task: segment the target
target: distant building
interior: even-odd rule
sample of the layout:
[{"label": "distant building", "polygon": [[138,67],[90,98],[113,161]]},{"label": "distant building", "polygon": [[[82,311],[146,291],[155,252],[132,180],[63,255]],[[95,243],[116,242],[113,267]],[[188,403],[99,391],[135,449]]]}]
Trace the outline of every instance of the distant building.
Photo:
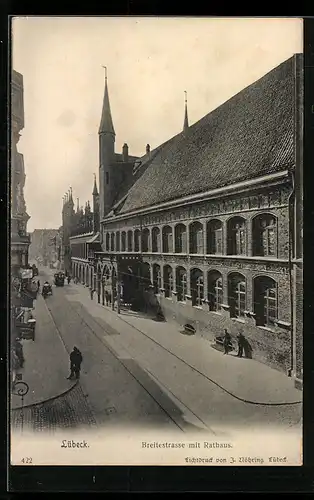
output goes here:
[{"label": "distant building", "polygon": [[24,164],[24,159],[22,154],[18,152],[17,147],[21,131],[24,127],[24,99],[23,76],[19,73],[13,70],[12,75],[11,90],[12,94],[11,109],[11,274],[18,275],[20,268],[28,265],[28,249],[30,242],[27,232],[27,223],[30,217],[27,213],[24,196],[24,187],[26,178]]},{"label": "distant building", "polygon": [[77,203],[76,212],[74,209],[74,204],[71,190],[64,198],[62,214],[63,226],[63,252],[64,270],[71,275],[87,286],[94,287],[93,266],[94,253],[101,250],[99,239],[99,197],[95,177],[94,186],[92,194],[93,198],[93,207],[91,207],[89,200],[85,205],[85,209],[79,205],[79,201],[77,198]]},{"label": "distant building", "polygon": [[52,265],[57,267],[59,259],[58,252],[58,243],[59,229],[35,229],[30,235],[30,239],[31,241],[29,249],[29,261],[36,263],[40,265],[48,266]]}]

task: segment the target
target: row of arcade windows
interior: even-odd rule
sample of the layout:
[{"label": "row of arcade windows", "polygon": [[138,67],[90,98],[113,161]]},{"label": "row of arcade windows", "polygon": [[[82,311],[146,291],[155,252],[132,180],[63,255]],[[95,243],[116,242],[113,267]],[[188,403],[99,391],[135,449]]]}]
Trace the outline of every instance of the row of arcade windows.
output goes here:
[{"label": "row of arcade windows", "polygon": [[[206,298],[207,299],[209,310],[217,313],[221,312],[223,305],[223,301],[227,299],[227,305],[229,306],[230,316],[234,318],[244,318],[246,309],[247,297],[247,289],[245,277],[239,273],[230,273],[228,277],[228,297],[224,299],[223,294],[223,279],[221,274],[217,271],[209,271],[207,280],[208,286],[206,291],[204,288],[204,283],[203,272],[199,269],[192,269],[189,275],[183,267],[177,267],[175,271],[175,281],[171,266],[165,265],[162,270],[157,263],[153,267],[153,285],[156,293],[159,293],[162,286],[166,297],[171,297],[173,291],[177,293],[177,301],[186,302],[189,288],[193,306],[201,306]],[[277,319],[277,284],[272,278],[265,276],[259,276],[254,279],[253,284],[253,312],[255,313],[256,325],[273,327]]]},{"label": "row of arcade windows", "polygon": [[[113,233],[106,233],[105,240],[106,251],[139,252],[175,253],[206,254],[224,254],[223,230],[222,223],[218,218],[207,222],[207,239],[204,243],[204,227],[200,222],[194,222],[190,224],[188,233],[186,225],[180,223],[173,229],[169,226],[164,226],[161,231],[157,226],[150,231],[147,227],[142,232],[138,229]],[[247,221],[241,217],[234,217],[227,222],[226,249],[228,255],[247,255],[247,246],[248,236],[252,238],[252,254],[256,256],[275,256],[277,252],[277,220],[272,214],[264,214],[254,218],[252,222],[252,234],[248,235]]]}]

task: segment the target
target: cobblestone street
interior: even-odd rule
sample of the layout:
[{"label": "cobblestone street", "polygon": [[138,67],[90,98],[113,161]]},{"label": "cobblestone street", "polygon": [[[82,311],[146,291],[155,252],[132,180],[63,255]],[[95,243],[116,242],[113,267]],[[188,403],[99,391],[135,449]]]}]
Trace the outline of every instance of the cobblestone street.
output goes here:
[{"label": "cobblestone street", "polygon": [[[39,313],[50,317],[49,332],[46,332],[46,322],[41,332],[38,328],[35,342],[28,347],[36,350],[37,369],[40,373],[39,384],[36,391],[39,398],[49,385],[48,401],[43,401],[44,397],[40,398],[40,404],[26,405],[23,415],[23,426],[38,431],[52,431],[69,427],[112,426],[129,426],[186,430],[191,424],[185,421],[182,410],[143,368],[125,351],[122,361],[102,340],[103,334],[110,336],[119,336],[119,331],[104,323],[103,328],[97,329],[97,323],[92,323],[92,317],[86,312],[83,319],[80,314],[82,306],[79,302],[74,305],[66,296],[76,291],[70,286],[65,285],[64,289],[53,286],[53,295],[42,301]],[[66,379],[69,373],[69,354],[76,344],[83,353],[83,361],[80,382],[72,390]],[[21,427],[21,411],[16,405],[12,413],[12,424],[14,428]],[[49,351],[56,352],[54,346],[61,342],[66,356],[50,356]],[[31,380],[23,374],[23,380],[30,382],[30,387],[36,386],[36,377]],[[69,386],[69,390],[64,395],[60,395],[60,384]],[[55,381],[54,389],[56,398],[52,399],[51,376]],[[51,276],[41,273],[40,278],[52,281]],[[42,352],[45,356],[41,368],[38,363],[42,356]],[[26,361],[27,366],[32,366],[32,360],[30,356]],[[58,378],[52,376],[55,372],[59,373]],[[41,353],[37,350],[40,342]],[[45,335],[45,343],[41,340]]]},{"label": "cobblestone street", "polygon": [[[276,405],[275,400],[279,401],[286,397],[293,401],[299,398],[298,391],[290,391],[281,375],[255,362],[254,369],[266,383],[260,383],[258,377],[254,386],[245,382],[250,374],[250,367],[248,363],[240,365],[234,357],[225,357],[193,338],[183,338],[173,330],[170,324],[152,326],[145,334],[145,328],[149,328],[151,320],[123,315],[119,316],[89,299],[87,288],[74,284],[54,289],[53,296],[46,299],[45,305],[67,352],[77,345],[84,355],[80,383],[65,395],[48,402],[25,409],[24,420],[25,426],[30,426],[35,430],[53,430],[59,428],[101,426],[125,426],[168,429],[175,429],[183,432],[206,430],[215,435],[229,433],[236,426],[258,425],[289,429],[300,426],[300,404]],[[270,404],[249,404],[245,399],[246,386],[250,389],[246,396],[259,395],[260,401],[264,401],[267,381],[271,375],[278,378]],[[230,393],[214,381],[218,378],[232,393],[237,388],[242,391],[240,398]],[[67,376],[68,362],[58,362],[58,370]],[[14,426],[20,425],[20,413],[17,409],[13,417]],[[192,366],[200,366],[196,371]]]},{"label": "cobblestone street", "polygon": [[[96,422],[87,403],[79,383],[66,394],[46,402],[28,407],[23,409],[23,426],[25,430],[34,431],[42,431],[46,432],[53,431],[60,429],[85,427],[96,427]],[[21,409],[16,409],[11,412],[12,431],[21,429],[22,420]]]}]

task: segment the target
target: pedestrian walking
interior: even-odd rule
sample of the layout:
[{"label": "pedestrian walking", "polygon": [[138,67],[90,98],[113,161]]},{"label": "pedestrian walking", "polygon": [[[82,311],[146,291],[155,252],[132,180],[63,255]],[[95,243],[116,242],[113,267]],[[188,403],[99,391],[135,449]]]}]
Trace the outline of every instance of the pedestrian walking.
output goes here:
[{"label": "pedestrian walking", "polygon": [[17,373],[20,367],[19,359],[18,358],[14,349],[11,348],[11,359],[12,377],[12,385],[14,386],[16,379]]},{"label": "pedestrian walking", "polygon": [[228,354],[231,349],[231,336],[229,332],[228,332],[226,328],[224,331],[223,345],[224,349],[224,354]]},{"label": "pedestrian walking", "polygon": [[79,349],[75,346],[74,346],[72,351],[70,355],[70,376],[67,378],[70,380],[74,378],[79,379],[80,377],[81,364],[83,360],[82,354],[81,353]]},{"label": "pedestrian walking", "polygon": [[68,286],[70,284],[71,280],[71,276],[69,275],[67,276],[67,280]]},{"label": "pedestrian walking", "polygon": [[23,347],[20,341],[20,338],[16,338],[15,345],[15,353],[17,357],[19,364],[20,368],[23,368],[25,360],[23,352]]},{"label": "pedestrian walking", "polygon": [[40,292],[40,288],[41,284],[40,285],[40,280],[38,280],[37,283],[37,288],[38,294]]},{"label": "pedestrian walking", "polygon": [[95,291],[92,287],[90,290],[91,301],[92,299],[93,301],[93,296]]},{"label": "pedestrian walking", "polygon": [[241,331],[237,336],[238,346],[238,350],[237,357],[241,357],[243,356],[243,352],[245,345],[246,340]]},{"label": "pedestrian walking", "polygon": [[244,346],[243,346],[245,358],[252,359],[252,347],[247,339],[245,338],[244,342]]}]

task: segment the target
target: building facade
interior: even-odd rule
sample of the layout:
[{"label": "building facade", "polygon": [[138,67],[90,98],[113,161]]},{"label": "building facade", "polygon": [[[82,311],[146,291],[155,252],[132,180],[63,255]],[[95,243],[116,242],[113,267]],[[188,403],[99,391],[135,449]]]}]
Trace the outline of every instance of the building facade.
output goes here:
[{"label": "building facade", "polygon": [[18,152],[17,146],[21,135],[20,133],[24,127],[24,97],[23,76],[19,73],[13,70],[12,74],[11,91],[11,275],[18,276],[20,268],[28,266],[28,251],[30,240],[27,230],[27,223],[30,217],[27,213],[24,196],[24,187],[26,178],[24,164],[24,159],[22,154]]},{"label": "building facade", "polygon": [[29,276],[32,276],[32,271],[29,267],[28,258],[30,240],[27,230],[27,223],[30,217],[27,213],[24,195],[24,188],[26,178],[23,155],[19,152],[17,147],[21,133],[24,128],[24,96],[23,75],[13,70],[11,84],[11,185],[10,219],[11,224],[10,257],[10,270],[11,276],[10,285],[10,317],[11,355],[13,352],[16,338],[19,336],[17,325],[18,319],[22,311],[33,309],[33,301],[35,297]]},{"label": "building facade", "polygon": [[186,103],[183,131],[153,150],[147,144],[145,154],[140,158],[130,156],[125,143],[121,156],[115,152],[115,134],[109,101],[107,77],[99,135],[100,236],[101,252],[95,252],[93,262],[98,300],[104,302],[103,294],[108,286],[115,297],[127,304],[136,302],[162,312],[165,318],[182,326],[191,325],[196,333],[211,340],[217,335],[222,335],[225,328],[235,337],[241,330],[253,348],[254,358],[285,372],[299,383],[302,379],[302,238],[300,221],[302,217],[302,149],[301,138],[303,71],[302,55],[296,54],[189,127]]}]

